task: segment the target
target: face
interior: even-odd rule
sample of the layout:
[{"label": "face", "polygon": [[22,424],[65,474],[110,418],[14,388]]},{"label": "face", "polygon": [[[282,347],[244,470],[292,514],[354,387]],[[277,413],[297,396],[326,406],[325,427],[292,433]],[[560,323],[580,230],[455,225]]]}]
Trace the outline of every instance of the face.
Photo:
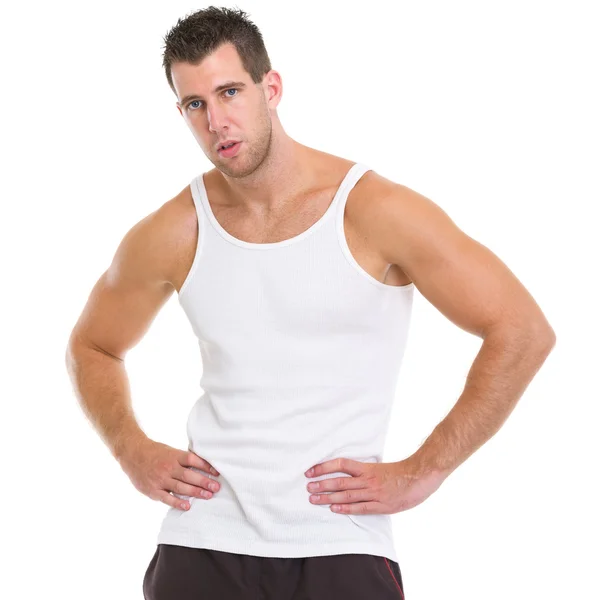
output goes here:
[{"label": "face", "polygon": [[[239,177],[252,173],[268,156],[272,140],[272,114],[281,96],[280,76],[276,71],[270,71],[259,84],[255,84],[244,69],[234,44],[224,44],[196,66],[186,63],[175,63],[172,67],[172,79],[178,98],[177,107],[204,153],[214,166],[228,176]],[[227,139],[240,140],[235,156],[228,157],[217,150]]]}]

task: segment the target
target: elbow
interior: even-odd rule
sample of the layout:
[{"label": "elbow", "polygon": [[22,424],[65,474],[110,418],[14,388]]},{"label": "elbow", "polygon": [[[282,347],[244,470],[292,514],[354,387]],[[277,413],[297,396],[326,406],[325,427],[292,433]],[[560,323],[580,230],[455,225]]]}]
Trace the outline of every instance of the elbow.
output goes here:
[{"label": "elbow", "polygon": [[531,338],[532,342],[535,346],[539,347],[542,352],[549,354],[556,344],[556,335],[554,330],[545,318],[543,316],[542,319],[536,324],[531,325]]},{"label": "elbow", "polygon": [[80,358],[82,351],[84,351],[86,347],[83,343],[82,339],[78,336],[76,330],[73,330],[69,338],[65,351],[64,359],[66,367],[70,371]]},{"label": "elbow", "polygon": [[553,328],[544,320],[541,322],[535,323],[531,321],[516,326],[514,323],[497,326],[491,333],[493,338],[501,339],[506,345],[515,347],[542,355],[548,355],[552,350],[556,343],[556,335]]},{"label": "elbow", "polygon": [[68,367],[75,359],[77,346],[76,341],[74,334],[71,334],[66,347],[65,351],[64,360],[65,358],[65,363]]},{"label": "elbow", "polygon": [[530,340],[530,345],[538,350],[541,355],[546,356],[550,354],[556,343],[556,335],[552,327],[547,324],[543,325],[544,326],[535,327],[531,330],[529,338]]},{"label": "elbow", "polygon": [[556,335],[554,331],[550,326],[544,338],[546,346],[547,352],[550,353],[555,346],[556,344]]},{"label": "elbow", "polygon": [[65,365],[66,369],[70,376],[72,376],[76,365],[78,356],[77,351],[77,346],[70,340],[66,348],[64,357]]}]

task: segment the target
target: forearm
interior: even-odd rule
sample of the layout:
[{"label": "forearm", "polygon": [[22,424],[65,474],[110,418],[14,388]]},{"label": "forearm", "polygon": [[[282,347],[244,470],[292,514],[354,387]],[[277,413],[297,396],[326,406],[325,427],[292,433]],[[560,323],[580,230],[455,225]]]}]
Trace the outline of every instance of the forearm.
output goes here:
[{"label": "forearm", "polygon": [[407,459],[418,475],[436,473],[446,477],[497,432],[513,410],[516,404],[548,355],[554,343],[550,335],[541,337],[535,333],[512,335],[507,331],[498,331],[486,336],[468,374],[464,390],[453,408],[414,454]]},{"label": "forearm", "polygon": [[87,346],[71,344],[67,350],[66,359],[67,369],[72,382],[76,396],[84,412],[115,458],[119,461],[125,452],[148,438],[138,424],[132,408],[129,382],[123,361]]}]

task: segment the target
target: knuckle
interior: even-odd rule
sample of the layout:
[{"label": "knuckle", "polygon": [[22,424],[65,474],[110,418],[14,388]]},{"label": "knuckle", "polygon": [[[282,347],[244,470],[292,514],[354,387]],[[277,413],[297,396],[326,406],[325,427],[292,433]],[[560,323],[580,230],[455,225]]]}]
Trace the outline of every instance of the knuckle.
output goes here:
[{"label": "knuckle", "polygon": [[365,476],[366,484],[370,487],[377,487],[379,484],[379,480],[377,476],[373,474]]}]

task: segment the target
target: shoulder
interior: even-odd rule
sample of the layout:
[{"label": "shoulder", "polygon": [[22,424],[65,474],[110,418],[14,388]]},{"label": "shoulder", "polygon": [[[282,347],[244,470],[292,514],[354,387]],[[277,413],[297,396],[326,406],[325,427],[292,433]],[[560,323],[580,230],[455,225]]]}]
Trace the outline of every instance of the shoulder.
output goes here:
[{"label": "shoulder", "polygon": [[360,177],[350,192],[348,201],[352,196],[353,205],[360,210],[361,207],[378,202],[382,199],[392,194],[396,193],[401,186],[397,183],[383,176],[373,169],[369,169]]},{"label": "shoulder", "polygon": [[400,185],[378,173],[373,168],[362,174],[348,194],[344,215],[345,222],[360,238],[369,242],[369,246],[376,250],[380,250],[381,234],[381,227],[389,216],[390,206],[390,198],[398,197]]},{"label": "shoulder", "polygon": [[348,196],[346,213],[346,217],[358,234],[370,239],[381,256],[390,263],[402,267],[403,258],[415,252],[421,252],[428,248],[434,248],[450,238],[460,236],[461,232],[446,212],[431,199],[405,185],[387,178],[373,170],[368,170],[358,181]]},{"label": "shoulder", "polygon": [[127,272],[137,279],[163,284],[174,284],[178,276],[178,268],[182,259],[189,251],[189,247],[197,237],[197,220],[189,183],[173,197],[134,224],[127,232],[118,247],[113,262],[113,267]]}]

